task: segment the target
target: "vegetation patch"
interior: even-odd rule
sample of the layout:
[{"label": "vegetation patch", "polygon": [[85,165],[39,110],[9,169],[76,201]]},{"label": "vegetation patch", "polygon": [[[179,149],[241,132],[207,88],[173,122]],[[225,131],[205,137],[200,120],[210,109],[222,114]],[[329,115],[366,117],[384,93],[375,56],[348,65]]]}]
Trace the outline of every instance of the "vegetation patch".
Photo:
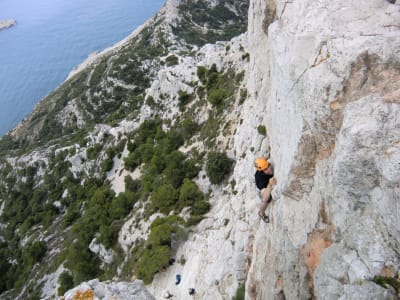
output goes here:
[{"label": "vegetation patch", "polygon": [[172,27],[174,34],[186,41],[186,43],[193,45],[202,46],[207,43],[214,43],[217,41],[227,41],[247,30],[247,16],[249,0],[227,1],[218,1],[217,5],[210,7],[207,1],[202,0],[198,1],[190,0],[182,2],[179,7],[181,19],[177,26]]},{"label": "vegetation patch", "polygon": [[379,276],[374,276],[373,281],[374,282],[382,287],[386,289],[390,286],[395,290],[398,295],[400,292],[400,282],[399,280],[392,277],[381,276],[377,275]]},{"label": "vegetation patch", "polygon": [[233,300],[244,300],[245,298],[245,284],[242,284],[237,288],[235,296],[231,299]]},{"label": "vegetation patch", "polygon": [[174,235],[184,235],[185,230],[182,224],[184,223],[182,219],[176,216],[168,216],[170,217],[156,219],[151,225],[151,231],[148,239],[146,243],[145,249],[138,263],[137,271],[136,271],[138,278],[142,279],[146,285],[147,284],[151,283],[155,274],[165,268],[169,266],[169,262],[171,258],[171,243]]},{"label": "vegetation patch", "polygon": [[232,166],[234,162],[232,159],[228,158],[226,154],[224,153],[216,152],[212,152],[208,154],[208,158],[206,166],[206,172],[212,184],[220,184],[227,176],[231,171],[232,170]]}]

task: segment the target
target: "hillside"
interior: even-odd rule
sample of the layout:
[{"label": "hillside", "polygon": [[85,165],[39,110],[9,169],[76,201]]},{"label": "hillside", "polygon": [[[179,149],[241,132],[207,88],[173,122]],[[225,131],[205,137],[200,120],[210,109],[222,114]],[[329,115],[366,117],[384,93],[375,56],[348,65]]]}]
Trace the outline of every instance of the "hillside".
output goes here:
[{"label": "hillside", "polygon": [[[83,294],[103,299],[162,299],[166,289],[177,299],[188,299],[188,288],[196,288],[195,299],[397,299],[399,289],[400,225],[399,221],[400,169],[400,64],[399,5],[384,1],[296,1],[252,0],[248,1],[168,0],[159,13],[122,42],[98,55],[79,68],[56,90],[40,102],[24,121],[0,142],[1,257],[0,290],[2,299],[54,299],[63,294],[68,300]],[[254,159],[270,151],[278,183],[273,190],[273,201],[268,210],[272,221],[265,225],[257,215],[259,196],[254,184]],[[175,284],[177,274],[181,275],[181,283]]]}]

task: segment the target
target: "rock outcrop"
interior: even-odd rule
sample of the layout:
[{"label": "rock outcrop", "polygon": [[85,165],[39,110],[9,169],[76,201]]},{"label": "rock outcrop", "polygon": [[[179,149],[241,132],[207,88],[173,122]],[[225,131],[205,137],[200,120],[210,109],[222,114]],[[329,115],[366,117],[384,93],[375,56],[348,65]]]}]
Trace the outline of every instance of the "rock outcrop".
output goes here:
[{"label": "rock outcrop", "polygon": [[14,20],[12,19],[8,19],[10,20],[0,20],[0,30],[9,28],[15,25],[16,25],[17,22]]},{"label": "rock outcrop", "polygon": [[119,299],[142,300],[154,300],[155,298],[147,291],[145,287],[141,281],[136,281],[132,283],[124,282],[109,282],[104,283],[97,280],[91,280],[91,281],[83,283],[77,287],[67,292],[63,298],[65,300],[88,299]]}]

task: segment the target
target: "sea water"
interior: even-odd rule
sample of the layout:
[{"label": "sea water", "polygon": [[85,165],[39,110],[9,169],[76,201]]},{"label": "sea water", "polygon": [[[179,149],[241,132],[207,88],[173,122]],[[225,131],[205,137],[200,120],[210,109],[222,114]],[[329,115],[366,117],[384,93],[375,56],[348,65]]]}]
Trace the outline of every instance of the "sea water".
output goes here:
[{"label": "sea water", "polygon": [[0,0],[0,20],[15,19],[18,25],[0,31],[0,137],[9,130],[15,127],[25,116],[31,112],[36,103],[48,94],[64,81],[72,69],[86,59],[90,53],[102,50],[121,40],[155,14],[163,4],[165,0]]}]

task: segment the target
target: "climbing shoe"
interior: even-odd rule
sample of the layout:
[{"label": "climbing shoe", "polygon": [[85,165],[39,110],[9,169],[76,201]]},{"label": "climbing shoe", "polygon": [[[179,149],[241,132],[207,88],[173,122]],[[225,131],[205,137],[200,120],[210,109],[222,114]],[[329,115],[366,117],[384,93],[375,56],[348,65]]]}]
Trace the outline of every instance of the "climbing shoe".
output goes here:
[{"label": "climbing shoe", "polygon": [[262,214],[264,213],[259,212],[258,214],[262,220],[263,222],[268,223],[269,223],[269,216]]}]

